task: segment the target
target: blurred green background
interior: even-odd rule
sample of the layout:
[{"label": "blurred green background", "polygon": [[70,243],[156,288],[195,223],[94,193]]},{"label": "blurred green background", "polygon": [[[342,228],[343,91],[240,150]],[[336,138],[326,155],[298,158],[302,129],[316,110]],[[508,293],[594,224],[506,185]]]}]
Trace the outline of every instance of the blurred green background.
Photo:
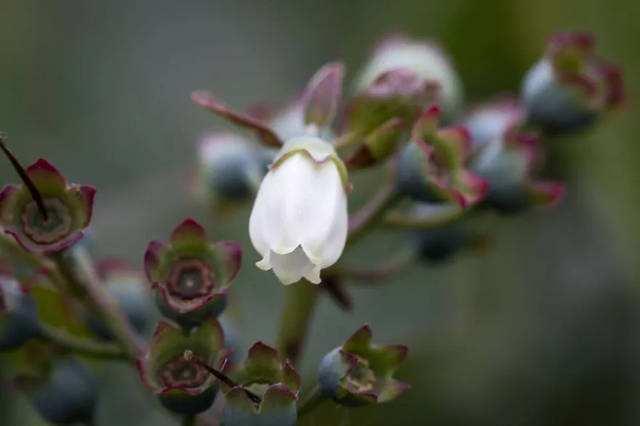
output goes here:
[{"label": "blurred green background", "polygon": [[[233,105],[241,108],[259,100],[284,100],[292,97],[319,66],[331,60],[345,60],[352,77],[377,40],[391,31],[438,39],[451,54],[465,84],[467,99],[473,103],[500,92],[517,91],[523,74],[542,52],[546,38],[555,30],[586,29],[598,35],[598,51],[623,66],[629,101],[625,110],[606,119],[586,135],[549,141],[553,170],[568,182],[568,198],[558,208],[514,217],[491,217],[479,224],[493,236],[486,254],[466,254],[442,266],[423,265],[404,273],[382,288],[354,289],[355,311],[345,314],[324,298],[317,313],[302,368],[308,378],[324,351],[336,346],[363,322],[370,322],[378,341],[409,344],[411,357],[399,375],[414,386],[405,397],[380,408],[346,410],[324,405],[326,418],[310,416],[307,425],[634,425],[640,423],[640,318],[638,314],[640,281],[640,154],[637,94],[640,88],[640,2],[633,0],[510,0],[388,1],[106,0],[2,0],[0,7],[0,129],[9,133],[12,147],[23,162],[46,156],[74,181],[93,184],[98,187],[93,236],[97,255],[123,257],[139,265],[148,240],[165,237],[185,215],[201,220],[215,238],[240,238],[247,250],[243,269],[234,286],[232,317],[246,344],[256,339],[274,342],[283,289],[270,274],[259,273],[252,264],[257,258],[247,239],[248,212],[216,219],[189,194],[198,137],[225,124],[192,105],[188,95],[193,89],[208,88]],[[125,366],[98,366],[101,389],[98,425],[176,425],[139,384],[136,375]],[[2,391],[0,398],[0,425],[43,425],[24,398]],[[347,258],[354,262],[376,262],[407,235],[384,231],[359,245]],[[0,162],[0,184],[16,180],[7,162]],[[356,179],[357,200],[373,189]]]}]

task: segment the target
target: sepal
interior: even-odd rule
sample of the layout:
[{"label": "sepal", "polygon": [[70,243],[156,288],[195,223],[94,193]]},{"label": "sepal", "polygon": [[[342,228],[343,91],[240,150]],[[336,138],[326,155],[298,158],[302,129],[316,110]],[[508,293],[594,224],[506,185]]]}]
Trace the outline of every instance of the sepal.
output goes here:
[{"label": "sepal", "polygon": [[[148,352],[138,365],[142,380],[158,397],[165,407],[180,414],[195,414],[205,410],[213,403],[218,389],[218,383],[202,364],[211,365],[217,365],[222,361],[224,341],[223,331],[218,322],[214,320],[209,320],[196,328],[186,331],[163,321],[159,323],[150,344]],[[188,358],[184,356],[187,351],[192,355]]]},{"label": "sepal", "polygon": [[46,254],[58,252],[71,246],[81,239],[91,220],[95,191],[94,187],[69,184],[56,168],[45,160],[40,159],[26,169],[26,175],[42,198],[42,204],[47,214],[45,218],[38,204],[33,198],[27,185],[6,185],[0,193],[0,222],[6,233],[10,235],[27,251]]},{"label": "sepal", "polygon": [[323,396],[332,398],[339,404],[349,406],[367,405],[386,402],[396,398],[407,390],[410,386],[393,378],[395,372],[407,356],[407,348],[402,345],[379,346],[371,343],[372,334],[370,329],[366,324],[357,331],[341,346],[328,353],[321,361],[318,376],[319,385]]},{"label": "sepal", "polygon": [[595,39],[591,34],[580,32],[567,32],[554,35],[549,41],[545,55],[527,74],[523,83],[522,94],[527,109],[529,122],[543,128],[546,132],[554,134],[568,133],[582,130],[590,125],[604,113],[621,105],[624,100],[623,78],[620,69],[595,54]]},{"label": "sepal", "polygon": [[365,137],[364,141],[351,155],[346,162],[349,168],[362,168],[374,165],[388,158],[397,151],[402,142],[402,137],[407,128],[406,123],[402,118],[395,117],[388,120]]},{"label": "sepal", "polygon": [[252,131],[257,135],[259,140],[266,146],[276,148],[282,146],[282,141],[274,131],[265,123],[249,114],[238,112],[228,107],[218,100],[210,93],[203,90],[192,92],[191,98],[194,103],[204,108],[238,126]]},{"label": "sepal", "polygon": [[148,278],[156,292],[156,301],[163,314],[187,327],[196,325],[211,317],[217,317],[225,308],[228,289],[240,268],[242,252],[238,243],[230,241],[223,241],[211,244],[207,241],[204,228],[192,219],[186,219],[174,230],[168,243],[154,241],[150,243],[145,254],[145,270]]},{"label": "sepal", "polygon": [[[237,385],[225,392],[226,405],[223,414],[222,424],[227,426],[244,425],[292,425],[296,424],[297,412],[296,405],[300,388],[300,377],[293,367],[287,360],[283,360],[275,349],[261,342],[257,342],[249,349],[247,358],[243,365],[231,374],[237,380]],[[247,394],[247,390],[252,392],[259,398],[259,402],[252,401]]]},{"label": "sepal", "polygon": [[321,68],[312,78],[306,88],[303,95],[302,100],[304,111],[304,121],[307,126],[314,126],[318,129],[324,128],[330,126],[337,112],[339,103],[341,98],[344,73],[344,66],[339,63],[330,63]]},{"label": "sepal", "polygon": [[433,99],[433,87],[429,86],[414,73],[409,70],[401,68],[384,72],[379,76],[365,89],[356,95],[347,107],[346,116],[346,124],[344,132],[364,138],[391,119],[397,119],[411,122],[418,116],[421,106],[428,101]]},{"label": "sepal", "polygon": [[400,191],[418,201],[426,202],[447,203],[454,202],[464,209],[475,205],[484,198],[487,190],[487,184],[482,178],[469,170],[469,163],[471,151],[470,135],[466,129],[460,126],[438,129],[439,118],[441,113],[439,107],[429,107],[414,124],[412,132],[412,141],[404,150],[401,156],[398,174]]},{"label": "sepal", "polygon": [[438,45],[430,41],[412,39],[401,36],[391,36],[383,40],[375,50],[371,58],[360,75],[357,82],[357,88],[360,92],[373,83],[378,77],[387,72],[402,69],[415,75],[416,80],[425,86],[430,88],[431,96],[435,96],[432,100],[443,106],[445,116],[448,120],[454,117],[462,105],[463,91],[459,77],[449,58]]}]

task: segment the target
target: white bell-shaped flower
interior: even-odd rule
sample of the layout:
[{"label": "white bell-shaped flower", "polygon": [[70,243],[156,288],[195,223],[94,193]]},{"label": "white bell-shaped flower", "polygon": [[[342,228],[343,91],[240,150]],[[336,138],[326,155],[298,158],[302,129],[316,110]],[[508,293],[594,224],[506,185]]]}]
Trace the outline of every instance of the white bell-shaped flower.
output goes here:
[{"label": "white bell-shaped flower", "polygon": [[255,249],[264,257],[255,265],[266,271],[271,269],[285,286],[304,278],[315,284],[320,284],[320,271],[334,264],[342,253],[346,242],[348,227],[347,198],[346,190],[348,183],[346,168],[337,155],[332,145],[317,137],[308,135],[294,138],[284,144],[273,165],[261,183],[251,214],[249,228],[250,236]]}]

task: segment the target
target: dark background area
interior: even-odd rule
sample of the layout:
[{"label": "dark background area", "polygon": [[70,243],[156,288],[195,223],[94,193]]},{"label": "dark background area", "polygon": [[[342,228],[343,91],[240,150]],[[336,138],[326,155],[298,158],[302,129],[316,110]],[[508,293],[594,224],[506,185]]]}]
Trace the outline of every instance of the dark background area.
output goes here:
[{"label": "dark background area", "polygon": [[[0,7],[0,129],[8,132],[15,152],[25,163],[46,156],[74,181],[93,184],[98,188],[93,234],[95,252],[101,257],[119,256],[139,265],[148,240],[164,237],[184,216],[195,216],[218,239],[240,239],[247,253],[240,277],[235,283],[230,319],[247,344],[258,338],[273,343],[283,291],[272,275],[258,272],[252,265],[257,258],[247,237],[248,211],[215,219],[189,192],[198,138],[206,131],[226,125],[191,104],[188,93],[197,88],[210,89],[233,106],[243,107],[259,100],[285,101],[296,93],[320,65],[343,59],[352,78],[376,41],[391,31],[439,40],[452,57],[464,82],[467,102],[473,103],[502,92],[517,91],[524,72],[542,53],[546,38],[556,30],[587,29],[597,34],[599,52],[620,64],[625,73],[629,101],[625,110],[609,117],[586,134],[549,141],[552,172],[567,181],[568,197],[557,209],[532,211],[517,217],[486,217],[476,225],[491,233],[491,245],[482,253],[468,253],[444,265],[422,265],[400,275],[385,286],[373,289],[354,288],[355,310],[347,314],[323,299],[312,329],[303,368],[308,384],[319,358],[364,322],[370,322],[378,341],[410,345],[410,360],[398,374],[414,388],[405,396],[383,407],[347,410],[325,405],[324,414],[344,425],[635,425],[640,419],[639,401],[640,377],[639,317],[640,251],[640,154],[637,94],[640,87],[640,2],[629,0],[553,0],[334,1],[2,0]],[[137,377],[128,367],[98,365],[97,370],[102,390],[97,424],[156,426],[177,424],[139,384]],[[388,230],[362,242],[346,260],[374,263],[408,236]],[[0,394],[0,425],[43,425],[23,397]],[[0,184],[16,180],[7,162],[0,162]],[[355,186],[358,199],[373,189],[356,177]],[[304,425],[335,424],[314,415]]]}]

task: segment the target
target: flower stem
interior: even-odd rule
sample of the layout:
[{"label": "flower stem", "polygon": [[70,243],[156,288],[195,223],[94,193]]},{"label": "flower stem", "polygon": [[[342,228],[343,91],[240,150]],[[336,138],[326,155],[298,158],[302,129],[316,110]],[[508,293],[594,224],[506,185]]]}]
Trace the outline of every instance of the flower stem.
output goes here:
[{"label": "flower stem", "polygon": [[318,299],[319,287],[310,283],[304,281],[300,281],[285,288],[285,299],[283,313],[280,322],[280,326],[277,346],[281,353],[295,365],[298,361],[308,332],[315,307]]},{"label": "flower stem", "polygon": [[395,172],[391,170],[389,179],[369,201],[349,218],[348,242],[351,243],[360,237],[374,224],[380,219],[388,208],[401,198],[396,186]]},{"label": "flower stem", "polygon": [[59,272],[48,258],[28,252],[18,245],[12,240],[4,235],[0,234],[0,254],[6,255],[14,262],[22,264],[35,271],[44,272],[54,285],[60,290],[64,290],[68,287],[64,277]]},{"label": "flower stem", "polygon": [[88,356],[94,358],[120,360],[127,359],[126,353],[121,349],[115,345],[100,342],[79,337],[60,329],[41,323],[39,325],[40,336],[48,342],[56,344],[77,354]]},{"label": "flower stem", "polygon": [[412,247],[401,251],[395,256],[385,261],[377,263],[374,267],[363,267],[344,265],[340,264],[331,268],[330,273],[335,275],[343,279],[353,281],[357,284],[364,286],[373,286],[377,284],[382,284],[386,283],[388,278],[407,268],[416,261],[416,252]]},{"label": "flower stem", "polygon": [[322,394],[318,385],[316,385],[311,391],[309,396],[301,403],[298,409],[298,419],[305,415],[317,408],[320,404],[326,400],[325,396]]},{"label": "flower stem", "polygon": [[76,247],[54,254],[52,257],[61,273],[73,287],[84,292],[89,298],[106,322],[118,342],[130,359],[137,360],[143,351],[141,343],[119,306],[101,284],[88,253],[83,247]]},{"label": "flower stem", "polygon": [[182,426],[195,426],[196,424],[196,415],[187,415],[183,418],[182,422]]}]

